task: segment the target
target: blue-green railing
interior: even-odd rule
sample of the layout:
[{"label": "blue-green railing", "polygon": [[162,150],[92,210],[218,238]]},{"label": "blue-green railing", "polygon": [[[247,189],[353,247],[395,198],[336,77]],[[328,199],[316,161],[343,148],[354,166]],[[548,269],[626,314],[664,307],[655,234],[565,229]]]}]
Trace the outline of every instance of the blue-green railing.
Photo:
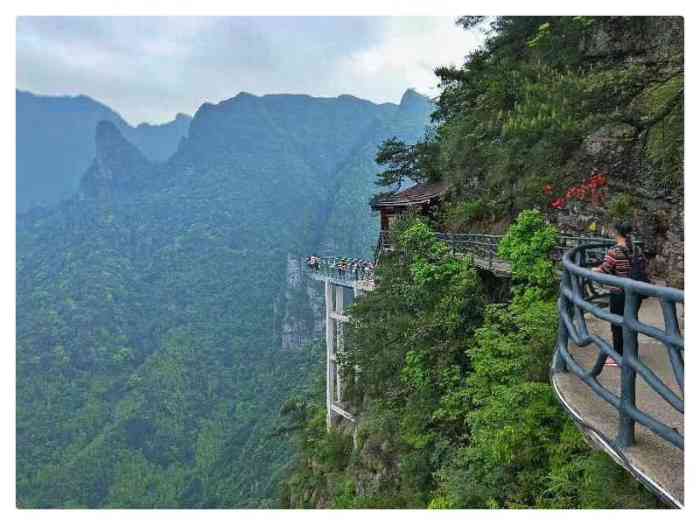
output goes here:
[{"label": "blue-green railing", "polygon": [[[345,281],[374,279],[374,268],[378,264],[382,254],[393,249],[392,235],[388,231],[380,231],[371,268],[367,268],[366,261],[343,257],[324,256],[319,258],[319,264],[311,270],[336,279]],[[479,259],[477,263],[488,269],[494,269],[494,263],[498,262],[502,265],[509,265],[498,258],[498,246],[504,235],[473,233],[436,233],[437,238],[447,243],[453,253],[459,253],[471,255]],[[551,257],[557,262],[561,261],[564,253],[571,248],[585,244],[610,242],[607,238],[584,236],[574,236],[560,235],[557,245],[552,252]],[[593,253],[589,254],[601,257],[605,252]],[[351,266],[359,261],[363,262],[358,266]],[[346,267],[342,261],[349,262]]]},{"label": "blue-green railing", "polygon": [[[684,399],[676,394],[657,374],[638,358],[638,334],[642,334],[661,342],[666,349],[673,373],[673,378],[683,397],[684,387],[684,342],[677,318],[677,303],[684,303],[684,291],[672,288],[664,287],[592,271],[588,268],[599,258],[598,254],[610,247],[610,242],[580,246],[564,253],[559,302],[560,319],[558,340],[553,363],[553,371],[574,373],[598,396],[616,408],[619,414],[618,434],[615,441],[620,448],[634,445],[635,424],[639,423],[678,448],[684,448],[684,437],[680,432],[636,407],[636,383],[638,374],[667,404],[669,409],[684,413]],[[624,315],[613,314],[593,302],[588,291],[591,284],[621,288],[625,293]],[[585,313],[623,328],[623,355],[618,354],[606,340],[589,332]],[[659,299],[665,321],[663,330],[639,321],[637,308],[643,296]],[[598,379],[609,356],[621,367],[620,396],[615,394],[601,384]],[[591,369],[584,368],[573,358],[569,350],[570,341],[581,347],[594,344],[598,352],[596,360]]]},{"label": "blue-green railing", "polygon": [[[467,233],[437,233],[437,238],[447,243],[453,253],[462,253],[474,255],[488,261],[498,260],[498,246],[504,236],[495,234]],[[586,244],[611,242],[607,238],[591,236],[582,236],[560,235],[551,256],[556,261],[561,261],[565,252],[572,248]],[[393,245],[390,232],[381,230],[375,252],[375,260],[377,260],[383,251],[392,249]],[[600,256],[600,253],[594,254]]]}]

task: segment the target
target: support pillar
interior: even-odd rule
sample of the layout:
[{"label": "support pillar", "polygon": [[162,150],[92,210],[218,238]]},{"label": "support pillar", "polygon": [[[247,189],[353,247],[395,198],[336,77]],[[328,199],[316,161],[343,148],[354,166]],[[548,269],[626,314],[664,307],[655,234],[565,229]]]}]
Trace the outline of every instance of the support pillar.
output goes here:
[{"label": "support pillar", "polygon": [[[343,335],[343,322],[336,320],[336,327],[337,331],[336,335],[335,354],[336,359],[335,364],[335,371],[336,401],[340,402],[342,398],[341,390],[342,386],[341,381],[341,376],[337,360],[338,355],[342,353],[344,346]],[[335,312],[339,314],[343,314],[344,308],[344,289],[340,286],[336,286],[335,289],[336,294],[335,307]]]},{"label": "support pillar", "polygon": [[328,279],[325,283],[326,328],[326,362],[327,366],[326,375],[326,394],[327,416],[327,428],[330,429],[332,425],[334,415],[332,409],[334,398],[336,372],[335,353],[336,320],[330,315],[334,310],[333,286]]},{"label": "support pillar", "polygon": [[338,356],[344,351],[343,324],[348,319],[344,315],[344,286],[335,283],[330,279],[325,279],[326,333],[326,391],[327,427],[329,431],[339,418],[345,418],[353,422],[355,421],[354,416],[346,411],[342,404],[342,381],[341,372],[338,362]]}]

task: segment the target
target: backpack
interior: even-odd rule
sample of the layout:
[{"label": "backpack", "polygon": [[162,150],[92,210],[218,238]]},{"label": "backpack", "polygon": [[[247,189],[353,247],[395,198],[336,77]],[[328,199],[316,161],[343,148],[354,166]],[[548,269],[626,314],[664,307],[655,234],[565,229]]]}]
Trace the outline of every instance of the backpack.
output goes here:
[{"label": "backpack", "polygon": [[634,248],[631,256],[625,247],[623,250],[630,262],[630,273],[629,277],[634,280],[649,283],[651,282],[647,270],[647,261],[639,249]]}]

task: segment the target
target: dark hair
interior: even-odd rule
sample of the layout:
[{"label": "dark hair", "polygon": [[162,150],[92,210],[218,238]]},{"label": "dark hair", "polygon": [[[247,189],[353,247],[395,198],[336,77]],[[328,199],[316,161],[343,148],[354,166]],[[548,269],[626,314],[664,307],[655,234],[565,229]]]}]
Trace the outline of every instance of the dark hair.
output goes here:
[{"label": "dark hair", "polygon": [[614,231],[625,239],[625,244],[627,249],[631,250],[633,246],[631,236],[633,229],[631,224],[626,222],[615,223],[613,227]]}]

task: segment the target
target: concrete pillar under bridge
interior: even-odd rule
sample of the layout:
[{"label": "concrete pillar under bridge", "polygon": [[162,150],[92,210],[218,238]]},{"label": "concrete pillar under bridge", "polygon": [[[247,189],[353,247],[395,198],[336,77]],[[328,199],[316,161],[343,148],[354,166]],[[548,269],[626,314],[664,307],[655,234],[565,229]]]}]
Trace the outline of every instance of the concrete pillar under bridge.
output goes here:
[{"label": "concrete pillar under bridge", "polygon": [[326,392],[327,426],[329,430],[343,418],[355,423],[355,416],[346,410],[347,406],[342,399],[342,392],[343,381],[338,364],[338,358],[344,350],[344,324],[350,320],[344,312],[346,290],[351,289],[353,298],[359,296],[363,290],[352,281],[340,282],[331,278],[324,279],[325,289],[326,324]]}]

